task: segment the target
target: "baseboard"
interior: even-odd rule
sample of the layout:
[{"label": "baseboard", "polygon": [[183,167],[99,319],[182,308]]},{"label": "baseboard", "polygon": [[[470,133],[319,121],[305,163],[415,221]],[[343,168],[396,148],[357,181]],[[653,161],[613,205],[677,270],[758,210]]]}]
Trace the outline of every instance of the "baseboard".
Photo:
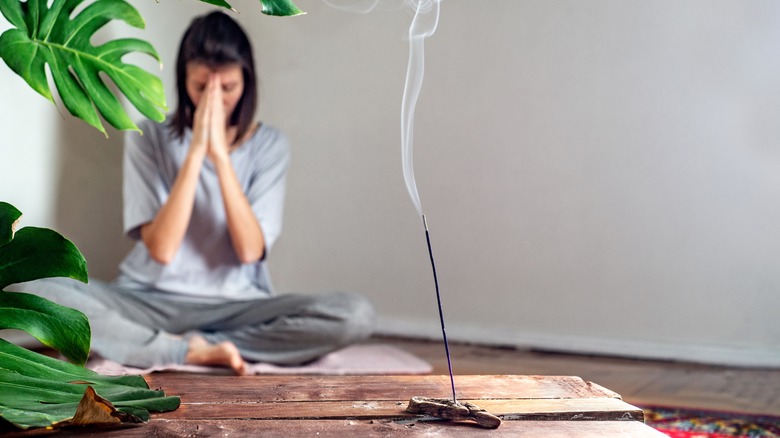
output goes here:
[{"label": "baseboard", "polygon": [[[579,354],[592,354],[651,360],[665,360],[740,367],[764,367],[775,368],[780,367],[780,349],[768,346],[764,348],[749,346],[678,343],[631,339],[594,337],[526,332],[521,333],[493,328],[460,325],[447,327],[447,337],[450,342],[461,342],[494,346],[502,346]],[[377,333],[382,335],[399,336],[430,340],[442,340],[442,335],[439,321],[429,322],[391,318],[380,318],[377,327]]]}]

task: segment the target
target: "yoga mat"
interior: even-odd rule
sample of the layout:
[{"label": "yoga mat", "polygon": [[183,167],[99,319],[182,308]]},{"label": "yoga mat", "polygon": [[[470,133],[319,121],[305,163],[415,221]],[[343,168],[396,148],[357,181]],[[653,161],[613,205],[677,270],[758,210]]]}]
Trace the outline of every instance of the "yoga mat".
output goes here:
[{"label": "yoga mat", "polygon": [[[298,366],[282,366],[264,363],[248,363],[248,375],[275,374],[307,374],[330,375],[403,374],[426,374],[432,372],[432,366],[423,360],[399,348],[384,344],[356,344],[331,353],[313,362]],[[103,375],[147,374],[153,372],[171,371],[210,374],[232,374],[232,370],[222,367],[215,367],[173,364],[155,366],[144,369],[125,366],[115,362],[100,358],[95,358],[88,362],[87,367]]]}]

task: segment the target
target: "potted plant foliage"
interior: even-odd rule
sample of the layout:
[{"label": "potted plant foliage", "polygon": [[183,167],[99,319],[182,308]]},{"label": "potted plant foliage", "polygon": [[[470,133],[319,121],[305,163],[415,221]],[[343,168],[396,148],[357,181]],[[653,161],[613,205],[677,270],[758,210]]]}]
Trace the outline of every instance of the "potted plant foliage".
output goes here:
[{"label": "potted plant foliage", "polygon": [[[151,390],[141,376],[103,376],[83,367],[89,355],[91,333],[87,317],[79,311],[61,306],[30,293],[9,292],[5,290],[9,285],[49,277],[67,277],[84,282],[88,280],[86,262],[77,247],[55,231],[43,228],[27,227],[15,230],[22,213],[9,203],[0,202],[0,329],[16,329],[26,331],[46,346],[57,350],[68,362],[43,355],[0,339],[0,424],[0,430],[7,426],[24,429],[35,427],[57,427],[63,425],[146,421],[150,412],[175,410],[179,405],[179,398],[165,395],[162,391]],[[13,27],[0,35],[0,58],[38,93],[54,102],[45,70],[47,64],[61,100],[70,113],[105,133],[101,118],[119,130],[138,129],[122,107],[119,99],[99,75],[105,74],[127,100],[145,116],[157,121],[164,121],[166,107],[162,83],[156,76],[121,60],[124,55],[134,52],[144,53],[160,61],[156,50],[148,42],[131,38],[119,38],[94,47],[89,39],[111,20],[121,20],[136,28],[144,28],[144,20],[133,6],[123,0],[95,0],[73,15],[85,0],[0,0],[0,12]],[[290,0],[261,0],[262,12],[269,15],[295,15],[303,13]],[[223,0],[202,0],[207,3],[227,8],[232,7]]]}]

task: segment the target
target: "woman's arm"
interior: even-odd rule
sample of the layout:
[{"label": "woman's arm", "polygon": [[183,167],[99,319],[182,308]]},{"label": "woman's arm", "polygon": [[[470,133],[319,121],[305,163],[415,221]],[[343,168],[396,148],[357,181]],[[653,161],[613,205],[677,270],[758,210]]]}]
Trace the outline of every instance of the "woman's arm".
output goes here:
[{"label": "woman's arm", "polygon": [[256,217],[236,175],[229,156],[229,137],[226,132],[227,120],[222,103],[221,86],[217,86],[212,89],[212,102],[209,134],[208,153],[210,159],[214,165],[219,179],[226,216],[228,231],[236,254],[241,263],[253,263],[263,258],[265,249],[265,239],[259,222]]},{"label": "woman's arm", "polygon": [[152,221],[141,226],[140,234],[143,241],[153,259],[162,264],[167,264],[172,261],[183,239],[188,227],[193,208],[196,184],[201,167],[203,159],[195,154],[189,153],[171,189],[169,196]]},{"label": "woman's arm", "polygon": [[193,123],[193,135],[188,154],[179,170],[168,197],[152,221],[141,226],[140,235],[149,252],[150,256],[161,264],[168,264],[173,260],[186,233],[192,213],[197,183],[207,149],[208,131],[211,107],[209,103],[213,99],[206,95],[195,111]]},{"label": "woman's arm", "polygon": [[230,238],[237,256],[242,263],[253,263],[263,258],[265,247],[265,241],[261,227],[242,189],[229,159],[222,159],[214,163],[219,178]]}]

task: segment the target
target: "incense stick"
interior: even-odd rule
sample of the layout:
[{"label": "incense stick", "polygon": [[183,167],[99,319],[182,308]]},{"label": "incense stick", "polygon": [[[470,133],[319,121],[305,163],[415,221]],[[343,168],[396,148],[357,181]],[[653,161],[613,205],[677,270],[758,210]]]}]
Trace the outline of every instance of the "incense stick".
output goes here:
[{"label": "incense stick", "polygon": [[429,231],[426,217],[423,213],[422,217],[424,225],[427,245],[431,263],[433,274],[438,308],[440,319],[443,338],[452,390],[452,398],[454,403],[457,404],[456,394],[450,354],[446,332],[441,299],[438,280],[434,258],[431,244]]}]

